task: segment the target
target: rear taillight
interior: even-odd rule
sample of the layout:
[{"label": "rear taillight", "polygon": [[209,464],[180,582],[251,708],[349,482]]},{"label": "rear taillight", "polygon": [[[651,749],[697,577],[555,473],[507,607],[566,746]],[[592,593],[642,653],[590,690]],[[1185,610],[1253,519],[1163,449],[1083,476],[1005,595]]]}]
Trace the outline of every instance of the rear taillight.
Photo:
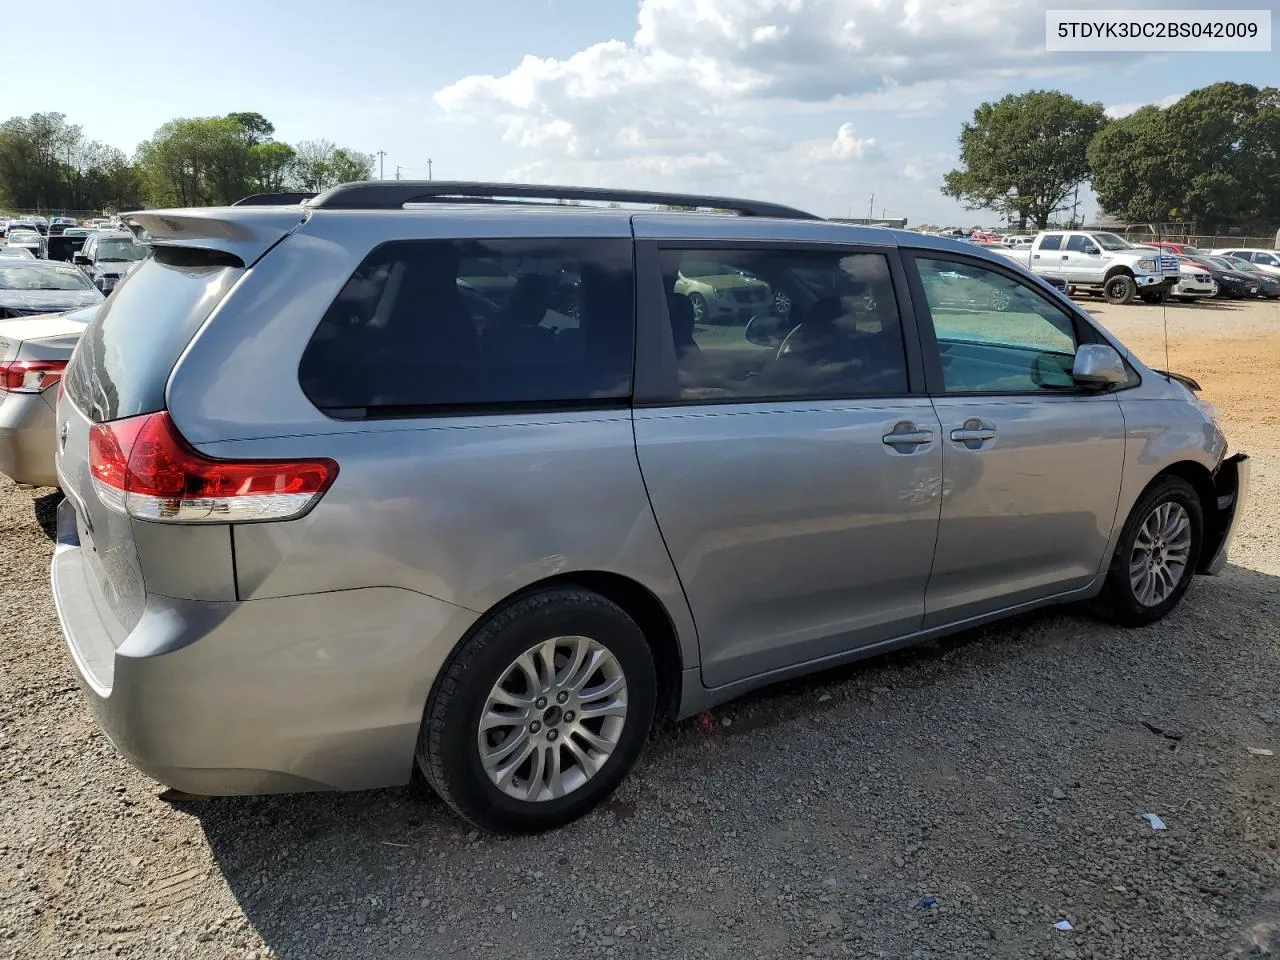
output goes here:
[{"label": "rear taillight", "polygon": [[94,486],[100,500],[109,507],[139,519],[171,522],[218,523],[292,519],[306,512],[330,486],[338,473],[338,464],[329,459],[272,461],[211,459],[195,451],[178,432],[166,411],[91,426],[89,437],[89,461]]},{"label": "rear taillight", "polygon": [[29,361],[15,360],[0,363],[0,383],[7,392],[37,394],[61,381],[67,364],[66,360],[52,361]]}]

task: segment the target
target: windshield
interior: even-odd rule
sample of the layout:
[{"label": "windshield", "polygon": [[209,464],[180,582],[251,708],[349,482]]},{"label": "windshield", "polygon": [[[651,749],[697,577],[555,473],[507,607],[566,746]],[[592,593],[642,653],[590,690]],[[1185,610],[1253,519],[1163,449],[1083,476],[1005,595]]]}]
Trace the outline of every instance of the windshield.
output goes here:
[{"label": "windshield", "polygon": [[0,265],[0,290],[33,291],[77,291],[95,289],[79,270],[73,267],[52,267],[29,265]]},{"label": "windshield", "polygon": [[133,261],[142,259],[145,254],[145,248],[131,240],[123,239],[107,239],[101,241],[98,248],[98,261]]},{"label": "windshield", "polygon": [[1134,246],[1130,243],[1117,235],[1110,233],[1098,233],[1093,235],[1094,240],[1103,250],[1114,251],[1129,249]]}]

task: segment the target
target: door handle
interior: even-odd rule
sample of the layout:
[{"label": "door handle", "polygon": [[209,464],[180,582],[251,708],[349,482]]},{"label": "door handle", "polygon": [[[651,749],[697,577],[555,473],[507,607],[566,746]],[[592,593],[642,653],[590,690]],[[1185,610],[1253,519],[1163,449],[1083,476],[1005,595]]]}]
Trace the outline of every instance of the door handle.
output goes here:
[{"label": "door handle", "polygon": [[1063,254],[1061,258],[1063,260],[1067,260],[1069,259],[1069,255],[1068,255]]},{"label": "door handle", "polygon": [[950,438],[957,443],[961,443],[969,449],[974,450],[979,449],[985,442],[996,438],[996,432],[995,427],[976,418],[970,418],[961,427],[954,429],[950,432]]},{"label": "door handle", "polygon": [[993,439],[996,434],[995,429],[985,428],[974,428],[972,429],[956,429],[952,431],[950,435],[952,440],[957,442],[982,441]]},{"label": "door handle", "polygon": [[916,447],[930,443],[934,440],[934,433],[926,429],[922,429],[915,423],[908,421],[903,421],[894,425],[891,431],[882,435],[882,442],[886,445],[897,448],[902,447]]}]

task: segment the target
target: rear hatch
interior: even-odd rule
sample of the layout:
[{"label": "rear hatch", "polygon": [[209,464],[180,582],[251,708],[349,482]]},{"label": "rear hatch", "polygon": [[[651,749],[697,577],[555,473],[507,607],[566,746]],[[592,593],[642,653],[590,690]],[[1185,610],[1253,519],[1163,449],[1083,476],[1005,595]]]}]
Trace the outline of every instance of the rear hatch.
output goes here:
[{"label": "rear hatch", "polygon": [[[184,349],[250,265],[301,220],[298,212],[282,216],[280,211],[253,211],[249,224],[225,222],[211,210],[166,212],[137,217],[150,221],[144,228],[157,242],[154,252],[122,281],[83,331],[64,378],[65,390],[57,406],[58,447],[55,461],[60,484],[76,512],[76,531],[91,581],[102,596],[93,600],[119,622],[107,625],[115,643],[120,643],[141,617],[148,588],[165,595],[201,599],[233,599],[229,528],[211,524],[199,529],[141,521],[104,502],[90,470],[90,439],[95,427],[164,410],[167,380]],[[173,589],[184,575],[187,583],[205,582],[192,593]]]}]

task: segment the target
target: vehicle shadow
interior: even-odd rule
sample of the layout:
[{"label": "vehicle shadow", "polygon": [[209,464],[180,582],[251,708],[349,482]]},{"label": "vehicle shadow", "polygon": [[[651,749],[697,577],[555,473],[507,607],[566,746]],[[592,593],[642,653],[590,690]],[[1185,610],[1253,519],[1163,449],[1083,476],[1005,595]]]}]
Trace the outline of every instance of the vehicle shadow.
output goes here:
[{"label": "vehicle shadow", "polygon": [[[1267,730],[1238,730],[1221,704],[1248,703],[1239,716],[1269,710],[1270,736],[1280,736],[1272,676],[1279,660],[1269,627],[1280,610],[1280,578],[1231,565],[1220,577],[1197,581],[1187,602],[1161,623],[1134,632],[1114,628],[1074,608],[1043,611],[770,687],[656,732],[640,765],[614,798],[579,822],[541,837],[498,838],[480,834],[455,817],[418,777],[407,787],[362,793],[207,799],[179,806],[199,819],[220,872],[246,917],[280,960],[335,957],[376,960],[432,956],[541,956],[536,945],[562,938],[565,955],[583,949],[569,934],[592,911],[590,890],[620,882],[631,896],[672,887],[674,900],[703,897],[705,863],[737,863],[736,900],[722,907],[740,918],[734,935],[772,937],[773,889],[757,872],[757,850],[848,862],[872,894],[863,914],[873,928],[901,906],[886,897],[920,897],[908,883],[898,892],[902,862],[872,834],[855,853],[849,824],[882,821],[875,831],[918,833],[920,826],[877,817],[909,784],[925,818],[968,808],[960,823],[940,827],[960,884],[1041,884],[1035,867],[1059,842],[1076,847],[1053,861],[1068,886],[1096,855],[1112,858],[1106,830],[1074,829],[1039,838],[1041,853],[1013,866],[983,860],[983,843],[1009,843],[986,835],[993,792],[1001,797],[1003,823],[1043,814],[1044,788],[1023,792],[1027,770],[1080,787],[1098,763],[1116,764],[1116,751],[1196,749],[1195,736],[1266,738]],[[797,769],[858,784],[859,769],[870,762],[909,773],[876,779],[880,797],[843,786],[823,808],[787,812]],[[687,933],[708,950],[724,932],[714,905],[689,907]],[[827,729],[866,731],[871,752],[833,757]],[[1118,793],[1151,787],[1152,771],[1136,759],[1109,784]],[[1035,943],[1003,940],[990,956],[1025,956]],[[1165,743],[1152,720],[1174,718],[1182,733]],[[1072,720],[1037,712],[1041,697],[1050,697]],[[621,917],[646,919],[646,902],[636,901]],[[1131,686],[1099,683],[1102,674],[1133,679]],[[773,770],[778,743],[785,743],[787,764]],[[947,730],[952,715],[968,717],[968,727]],[[962,764],[989,776],[956,776]],[[539,901],[544,877],[560,874]],[[1134,913],[1136,927],[1159,920]],[[1021,690],[1014,703],[1000,695]]]},{"label": "vehicle shadow", "polygon": [[35,520],[47,538],[52,541],[57,541],[57,510],[64,497],[62,490],[52,489],[33,498],[33,507]]}]

